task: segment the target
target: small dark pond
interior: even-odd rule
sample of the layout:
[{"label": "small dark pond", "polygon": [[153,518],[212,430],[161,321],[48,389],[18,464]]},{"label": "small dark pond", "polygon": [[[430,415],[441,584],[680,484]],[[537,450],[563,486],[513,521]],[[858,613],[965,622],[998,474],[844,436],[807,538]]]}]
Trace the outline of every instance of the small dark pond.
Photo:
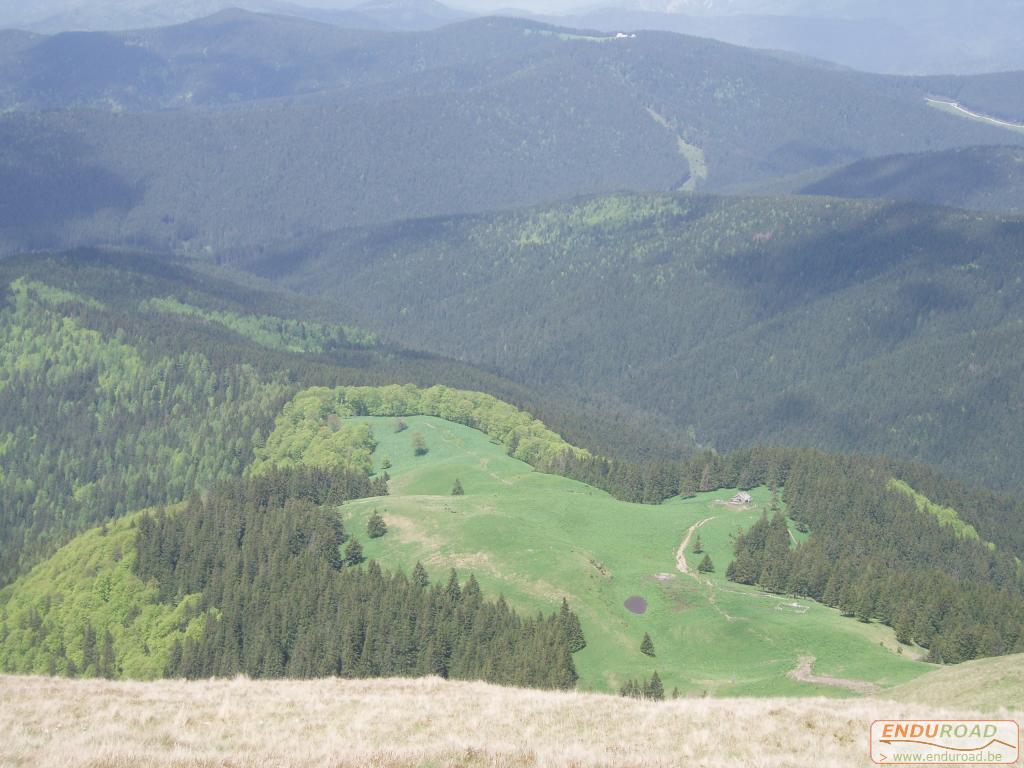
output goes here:
[{"label": "small dark pond", "polygon": [[646,612],[647,608],[647,602],[643,597],[637,596],[631,596],[625,601],[624,605],[626,609],[635,614],[642,614]]}]

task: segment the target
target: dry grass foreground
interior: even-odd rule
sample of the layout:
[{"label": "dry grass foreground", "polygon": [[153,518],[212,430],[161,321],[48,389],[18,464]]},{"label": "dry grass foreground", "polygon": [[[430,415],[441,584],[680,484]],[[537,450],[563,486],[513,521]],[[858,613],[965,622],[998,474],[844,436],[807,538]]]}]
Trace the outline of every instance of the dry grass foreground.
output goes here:
[{"label": "dry grass foreground", "polygon": [[279,681],[221,680],[197,682],[165,681],[151,683],[0,676],[0,766],[388,766],[749,766],[755,768],[868,765],[867,736],[870,720],[881,717],[970,717],[970,712],[869,699],[681,700],[655,704],[604,695],[542,692],[430,679]]}]

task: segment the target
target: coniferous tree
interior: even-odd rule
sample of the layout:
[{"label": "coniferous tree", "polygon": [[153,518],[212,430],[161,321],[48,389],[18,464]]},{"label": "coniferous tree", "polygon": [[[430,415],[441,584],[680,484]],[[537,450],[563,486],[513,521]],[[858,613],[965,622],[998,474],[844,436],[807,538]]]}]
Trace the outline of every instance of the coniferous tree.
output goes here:
[{"label": "coniferous tree", "polygon": [[367,533],[370,538],[378,538],[382,537],[386,534],[388,529],[386,523],[380,514],[375,509],[367,523]]},{"label": "coniferous tree", "polygon": [[[473,575],[462,586],[453,570],[446,585],[430,587],[421,563],[410,578],[400,573],[387,574],[373,561],[364,568],[349,568],[337,552],[346,536],[334,509],[290,497],[306,493],[297,483],[268,483],[262,477],[217,487],[190,500],[183,511],[138,526],[136,551],[177,552],[165,563],[162,556],[144,560],[138,575],[145,580],[167,579],[166,600],[173,603],[179,595],[201,593],[201,602],[188,603],[182,621],[201,615],[205,620],[201,634],[178,642],[171,648],[166,674],[194,678],[244,673],[254,677],[368,676],[437,674],[449,677],[549,688],[571,688],[578,678],[572,656],[578,619],[568,608],[548,616],[520,617],[501,599],[488,603]],[[251,578],[237,579],[239,573],[252,573]]]},{"label": "coniferous tree", "polygon": [[702,554],[704,551],[702,544],[701,538],[699,534],[697,534],[694,542],[692,550],[694,554]]},{"label": "coniferous tree", "polygon": [[867,580],[863,580],[853,589],[853,613],[860,622],[869,623],[872,619],[874,615],[875,605],[875,596],[870,584]]},{"label": "coniferous tree", "polygon": [[465,492],[460,480],[456,477],[451,493],[454,496],[462,496]]},{"label": "coniferous tree", "polygon": [[426,570],[421,562],[417,561],[413,570],[412,577],[412,583],[421,588],[426,588],[429,584],[429,577]]},{"label": "coniferous tree", "polygon": [[344,560],[344,564],[348,566],[359,566],[364,560],[364,558],[362,546],[357,539],[353,537],[348,543],[345,550]]},{"label": "coniferous tree", "polygon": [[82,668],[84,672],[88,673],[91,668],[95,672],[97,661],[96,638],[95,631],[91,623],[87,621],[83,627],[82,640]]},{"label": "coniferous tree", "polygon": [[648,633],[645,634],[640,647],[641,652],[646,655],[652,657],[656,655],[653,642]]},{"label": "coniferous tree", "polygon": [[586,647],[586,641],[584,637],[578,617],[575,613],[571,611],[567,598],[563,598],[559,614],[559,622],[566,637],[569,644],[570,652],[574,653]]},{"label": "coniferous tree", "polygon": [[711,573],[715,571],[714,566],[709,554],[705,553],[704,556],[698,565],[698,571],[702,573]]},{"label": "coniferous tree", "polygon": [[663,684],[656,670],[646,685],[644,693],[646,697],[655,700],[665,700]]},{"label": "coniferous tree", "polygon": [[113,637],[109,629],[105,630],[97,664],[97,672],[100,677],[111,679],[117,675],[117,665],[114,647]]}]

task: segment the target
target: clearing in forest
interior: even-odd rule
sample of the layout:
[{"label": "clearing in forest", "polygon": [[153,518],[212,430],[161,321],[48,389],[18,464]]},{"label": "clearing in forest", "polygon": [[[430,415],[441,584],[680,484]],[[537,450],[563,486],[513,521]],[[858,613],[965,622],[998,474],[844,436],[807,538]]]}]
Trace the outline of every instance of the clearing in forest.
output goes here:
[{"label": "clearing in forest", "polygon": [[[581,619],[588,646],[574,656],[583,690],[615,691],[625,679],[647,677],[657,669],[668,692],[676,687],[686,695],[856,695],[849,689],[794,679],[790,674],[800,657],[813,655],[818,675],[869,682],[885,688],[915,678],[930,667],[898,653],[892,629],[841,617],[837,611],[805,600],[807,612],[775,610],[779,600],[757,589],[727,582],[723,575],[732,558],[731,535],[755,522],[771,502],[768,489],[753,489],[753,503],[740,507],[724,504],[736,491],[724,490],[653,505],[628,504],[585,484],[541,472],[505,454],[504,448],[479,431],[433,417],[405,417],[407,429],[395,433],[393,417],[357,417],[351,420],[371,425],[377,446],[372,459],[379,472],[383,458],[388,457],[392,496],[348,502],[341,509],[348,530],[361,538],[367,555],[390,567],[409,569],[419,559],[434,579],[443,579],[450,567],[475,574],[487,594],[503,594],[517,609],[551,611],[566,596]],[[698,526],[704,550],[712,558],[716,571],[696,579],[680,575],[695,570],[700,559],[682,539]],[[366,538],[366,521],[375,509],[383,515],[390,531],[380,539]],[[416,457],[410,436],[416,431],[426,438],[428,452]],[[657,651],[653,659],[639,652],[644,632],[649,633]],[[627,600],[638,597],[646,601],[646,610],[636,614],[626,607]],[[465,495],[451,495],[456,478]]]}]

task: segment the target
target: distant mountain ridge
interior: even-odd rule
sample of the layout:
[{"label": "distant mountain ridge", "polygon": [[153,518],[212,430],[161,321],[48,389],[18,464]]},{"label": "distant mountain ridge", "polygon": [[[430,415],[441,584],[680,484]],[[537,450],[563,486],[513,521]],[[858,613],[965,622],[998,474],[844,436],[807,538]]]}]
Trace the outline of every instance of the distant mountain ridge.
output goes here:
[{"label": "distant mountain ridge", "polygon": [[227,10],[242,9],[252,12],[277,14],[358,29],[427,30],[469,17],[473,14],[448,8],[435,0],[372,0],[362,3],[311,5],[285,0],[188,0],[172,3],[149,0],[122,0],[118,2],[103,2],[99,0],[65,0],[61,2],[43,1],[6,8],[0,5],[0,27],[12,27],[46,33],[73,31],[129,30],[159,27],[192,21]]},{"label": "distant mountain ridge", "polygon": [[[544,203],[586,194],[633,190],[717,190],[841,166],[867,157],[977,145],[1024,144],[1024,136],[943,113],[924,102],[937,83],[834,70],[697,38],[648,31],[630,39],[512,19],[475,19],[421,34],[351,30],[290,18],[229,11],[185,25],[124,33],[71,33],[48,37],[7,36],[0,58],[0,125],[0,179],[6,204],[0,217],[0,251],[110,244],[224,259],[253,252],[285,252],[319,233],[357,225]],[[1015,83],[971,79],[972,86],[990,82],[993,97]],[[937,84],[955,90],[963,78]]]},{"label": "distant mountain ridge", "polygon": [[940,152],[899,155],[861,160],[801,189],[800,193],[855,198],[882,198],[977,210],[1024,214],[1024,149],[1017,147],[971,147]]},{"label": "distant mountain ridge", "polygon": [[992,0],[988,3],[951,1],[941,2],[792,2],[713,0],[642,0],[569,13],[562,17],[534,16],[550,22],[609,31],[653,29],[696,35],[754,48],[780,50],[826,60],[859,70],[895,74],[985,73],[1024,68],[1024,5],[1006,0]]}]

